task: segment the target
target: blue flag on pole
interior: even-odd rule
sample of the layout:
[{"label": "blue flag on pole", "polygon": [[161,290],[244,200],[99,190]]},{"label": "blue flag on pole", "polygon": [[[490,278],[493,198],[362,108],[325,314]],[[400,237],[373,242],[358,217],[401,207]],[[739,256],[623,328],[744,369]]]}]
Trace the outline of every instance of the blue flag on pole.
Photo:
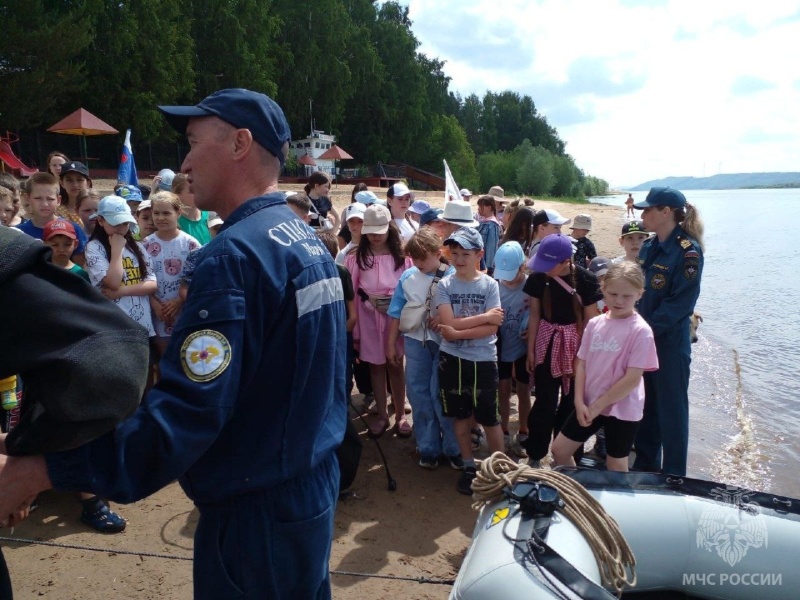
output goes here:
[{"label": "blue flag on pole", "polygon": [[132,130],[128,129],[126,133],[125,139],[119,163],[117,183],[138,186],[138,177],[131,144],[130,139]]}]

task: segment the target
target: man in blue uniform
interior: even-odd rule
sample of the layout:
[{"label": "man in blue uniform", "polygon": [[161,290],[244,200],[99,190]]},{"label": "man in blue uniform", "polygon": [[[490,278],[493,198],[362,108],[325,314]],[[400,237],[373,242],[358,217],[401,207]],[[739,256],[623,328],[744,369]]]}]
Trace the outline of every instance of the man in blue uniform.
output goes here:
[{"label": "man in blue uniform", "polygon": [[638,259],[645,275],[645,291],[637,309],[653,330],[659,361],[659,370],[644,374],[646,398],[644,412],[635,443],[636,453],[634,469],[686,475],[689,432],[688,395],[691,355],[689,321],[699,294],[703,266],[702,229],[697,212],[680,191],[670,188],[652,188],[644,202],[634,204],[634,208],[643,210],[642,217],[645,230],[656,233],[642,245]]},{"label": "man in blue uniform", "polygon": [[225,222],[216,238],[200,250],[187,299],[162,362],[160,383],[149,393],[136,413],[111,433],[75,450],[36,457],[8,458],[0,474],[0,514],[41,489],[88,490],[120,502],[131,502],[149,495],[178,477],[183,489],[199,508],[200,518],[195,536],[194,580],[195,598],[330,598],[328,566],[339,477],[335,451],[345,432],[346,315],[341,282],[330,255],[311,230],[296,218],[277,189],[278,174],[287,152],[290,132],[281,108],[265,95],[241,89],[218,91],[192,107],[159,107],[172,126],[187,136],[191,150],[183,163],[198,209],[216,211]]}]

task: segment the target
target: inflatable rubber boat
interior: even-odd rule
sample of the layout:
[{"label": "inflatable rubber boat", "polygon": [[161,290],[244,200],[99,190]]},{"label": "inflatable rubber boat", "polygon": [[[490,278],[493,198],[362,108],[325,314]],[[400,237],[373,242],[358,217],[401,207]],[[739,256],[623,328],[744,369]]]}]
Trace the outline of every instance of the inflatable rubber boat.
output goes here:
[{"label": "inflatable rubber boat", "polygon": [[[800,501],[701,480],[647,473],[628,473],[562,468],[556,470],[581,484],[615,522],[635,557],[635,586],[623,589],[623,598],[794,599],[800,597]],[[450,595],[451,600],[617,598],[616,591],[605,585],[594,553],[582,530],[566,518],[560,506],[553,505],[555,491],[519,483],[504,489],[505,499],[482,507],[469,549]],[[550,509],[536,505],[550,502]],[[527,502],[528,495],[537,502]]]}]

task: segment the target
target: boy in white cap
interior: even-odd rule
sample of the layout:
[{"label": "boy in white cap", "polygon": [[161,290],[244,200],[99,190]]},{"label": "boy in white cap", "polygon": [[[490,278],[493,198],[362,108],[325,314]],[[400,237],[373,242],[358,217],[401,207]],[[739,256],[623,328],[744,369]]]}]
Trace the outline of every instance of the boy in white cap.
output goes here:
[{"label": "boy in white cap", "polygon": [[592,230],[592,216],[585,214],[580,214],[576,216],[570,229],[572,232],[571,236],[575,241],[575,252],[573,260],[579,266],[586,268],[591,261],[597,256],[597,252],[593,242],[586,236]]}]

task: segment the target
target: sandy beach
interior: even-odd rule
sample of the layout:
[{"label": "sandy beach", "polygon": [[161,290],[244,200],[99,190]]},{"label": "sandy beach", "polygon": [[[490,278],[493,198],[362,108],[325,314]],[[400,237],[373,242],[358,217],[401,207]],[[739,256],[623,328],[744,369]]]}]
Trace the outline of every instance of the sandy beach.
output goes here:
[{"label": "sandy beach", "polygon": [[[451,586],[439,583],[420,583],[416,580],[451,580],[455,577],[469,543],[476,514],[471,507],[471,499],[456,492],[457,472],[444,465],[434,472],[418,468],[413,439],[402,439],[388,433],[379,441],[398,489],[394,492],[387,490],[387,477],[375,443],[366,438],[364,424],[351,412],[365,443],[358,475],[349,496],[338,505],[330,567],[335,571],[382,575],[386,578],[332,574],[333,598],[362,600],[393,597],[420,599],[446,599]],[[197,513],[176,482],[151,497],[131,505],[113,505],[129,521],[126,532],[116,535],[98,535],[79,522],[79,501],[71,494],[48,492],[41,496],[39,509],[14,530],[15,542],[2,541],[17,598],[44,596],[60,600],[75,598],[182,599],[192,598],[192,569],[191,556]],[[569,219],[581,213],[593,216],[593,231],[589,234],[601,255],[611,257],[622,253],[617,240],[624,217],[624,209],[590,204],[575,204],[536,200],[536,208],[553,208]],[[350,200],[350,186],[334,186],[332,197],[339,213]],[[444,205],[441,191],[416,194],[436,206]],[[69,548],[32,544],[24,539],[81,547]],[[110,191],[113,181],[97,180],[96,188]],[[516,412],[512,409],[512,431],[516,429]],[[382,198],[386,190],[374,190]],[[359,406],[360,394],[353,399]],[[299,189],[290,185],[281,189]]]}]

